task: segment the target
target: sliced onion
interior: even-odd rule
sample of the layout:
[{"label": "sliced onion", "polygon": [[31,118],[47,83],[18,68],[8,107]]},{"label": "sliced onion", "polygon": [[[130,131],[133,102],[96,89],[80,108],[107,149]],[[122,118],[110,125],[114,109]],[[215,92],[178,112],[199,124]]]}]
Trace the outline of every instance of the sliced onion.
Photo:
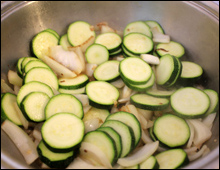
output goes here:
[{"label": "sliced onion", "polygon": [[87,162],[81,158],[80,157],[76,157],[78,158],[75,158],[73,162],[69,164],[69,166],[65,169],[107,169],[107,168],[100,166],[95,166]]},{"label": "sliced onion", "polygon": [[27,164],[29,165],[35,161],[38,157],[38,155],[35,144],[34,143],[30,137],[19,127],[10,121],[9,120],[5,120],[1,126],[1,127],[10,138],[19,150],[23,156]]},{"label": "sliced onion", "polygon": [[166,35],[160,32],[159,31],[157,27],[153,27],[152,29],[151,27],[151,30],[153,34],[153,40],[154,42],[163,43],[169,43],[170,41],[170,36],[168,35]]},{"label": "sliced onion", "polygon": [[197,151],[198,148],[196,147],[190,147],[192,148],[187,148],[183,150],[188,154],[186,155],[192,154],[192,153]]},{"label": "sliced onion", "polygon": [[21,87],[16,85],[14,85],[14,93],[17,95]]},{"label": "sliced onion", "polygon": [[85,64],[85,58],[83,54],[82,49],[78,46],[74,48],[72,48],[75,53],[76,53],[80,60],[82,65],[82,72],[85,72],[85,66],[86,62]]},{"label": "sliced onion", "polygon": [[29,123],[25,117],[24,116],[17,104],[17,102],[14,102],[13,105],[16,111],[17,115],[19,118],[22,124],[25,129],[28,129]]},{"label": "sliced onion", "polygon": [[148,121],[146,120],[142,114],[138,114],[140,120],[141,128],[143,129],[147,129],[148,127]]},{"label": "sliced onion", "polygon": [[207,148],[207,147],[208,146],[204,145],[203,146],[199,151],[194,153],[195,154],[190,154],[188,155],[189,161],[192,161],[197,159],[202,156],[205,151]]},{"label": "sliced onion", "polygon": [[117,162],[119,164],[122,166],[127,167],[136,165],[142,162],[148,158],[152,155],[153,155],[156,150],[158,149],[159,143],[158,141],[152,143],[146,144],[138,151],[131,155],[124,158],[119,158]]},{"label": "sliced onion", "polygon": [[211,130],[213,125],[213,123],[217,114],[218,113],[214,113],[210,114],[206,117],[204,118],[202,122]]},{"label": "sliced onion", "polygon": [[154,112],[150,110],[146,110],[137,108],[138,112],[144,116],[146,120],[148,120],[152,119],[153,113]]},{"label": "sliced onion", "polygon": [[8,92],[14,94],[15,94],[15,93],[11,87],[6,83],[4,79],[1,79],[1,89],[3,93],[7,93]]},{"label": "sliced onion", "polygon": [[141,138],[145,144],[152,143],[153,143],[153,141],[150,136],[148,130],[143,130],[142,128],[142,134]]},{"label": "sliced onion", "polygon": [[119,79],[113,82],[110,83],[117,88],[121,88],[125,86],[125,85],[122,79]]},{"label": "sliced onion", "polygon": [[89,105],[88,106],[84,106],[83,109],[84,114],[88,112],[92,107]]},{"label": "sliced onion", "polygon": [[130,97],[131,93],[132,93],[132,89],[131,89],[125,85],[123,88],[122,93],[121,99],[122,97],[122,99],[125,98]]},{"label": "sliced onion", "polygon": [[115,33],[116,31],[107,25],[101,25],[101,34],[110,32]]},{"label": "sliced onion", "polygon": [[91,36],[91,37],[87,39],[89,40],[87,40],[82,44],[78,46],[72,47],[68,47],[69,52],[70,51],[74,51],[76,49],[74,48],[80,47],[83,53],[84,53],[89,46],[93,44],[95,40],[95,36]]},{"label": "sliced onion", "polygon": [[80,99],[80,103],[81,102],[83,106],[88,106],[89,104],[89,100],[87,95],[85,94],[74,94],[74,95],[79,101]]},{"label": "sliced onion", "polygon": [[190,119],[191,120],[187,120],[193,125],[195,132],[193,142],[195,146],[199,147],[198,148],[205,142],[209,139],[211,138],[212,133],[210,129],[202,122],[198,120]]},{"label": "sliced onion", "polygon": [[141,56],[140,56],[143,60],[149,64],[158,65],[160,64],[160,62],[159,58],[150,54],[141,54]]},{"label": "sliced onion", "polygon": [[40,59],[46,63],[54,72],[58,74],[59,77],[66,78],[73,78],[77,76],[77,74],[64,66],[56,61],[45,55],[46,56],[42,56]]},{"label": "sliced onion", "polygon": [[89,133],[88,132],[96,130],[98,127],[99,129],[100,124],[99,123],[99,119],[97,118],[93,118],[95,119],[90,119],[85,121],[84,123],[85,127],[85,133]]},{"label": "sliced onion", "polygon": [[191,121],[186,120],[188,125],[190,129],[190,137],[187,143],[186,148],[190,148],[192,146],[195,132],[194,127],[190,122]]},{"label": "sliced onion", "polygon": [[67,68],[73,71],[77,74],[80,74],[82,72],[83,68],[83,66],[79,58],[75,52],[73,51],[67,51],[62,48],[62,46],[58,45],[57,46],[53,46],[49,48],[49,56],[53,58],[55,60],[63,65]]},{"label": "sliced onion", "polygon": [[114,113],[119,111],[117,107],[115,106],[113,106],[110,112],[110,113]]},{"label": "sliced onion", "polygon": [[80,151],[80,155],[84,156],[85,157],[89,156],[91,160],[92,159],[98,162],[102,165],[107,168],[111,168],[112,170],[112,166],[109,160],[103,151],[101,150],[96,146],[90,143],[86,142],[82,142],[81,144]]},{"label": "sliced onion", "polygon": [[13,84],[11,85],[16,85],[21,87],[23,82],[23,78],[22,80],[15,71],[9,70],[8,73],[8,77],[9,83]]},{"label": "sliced onion", "polygon": [[125,106],[127,112],[131,113],[137,118],[139,122],[141,122],[138,111],[137,110],[135,106],[130,104]]},{"label": "sliced onion", "polygon": [[94,72],[94,71],[98,65],[97,64],[87,63],[86,66],[86,74],[88,77],[92,77]]}]

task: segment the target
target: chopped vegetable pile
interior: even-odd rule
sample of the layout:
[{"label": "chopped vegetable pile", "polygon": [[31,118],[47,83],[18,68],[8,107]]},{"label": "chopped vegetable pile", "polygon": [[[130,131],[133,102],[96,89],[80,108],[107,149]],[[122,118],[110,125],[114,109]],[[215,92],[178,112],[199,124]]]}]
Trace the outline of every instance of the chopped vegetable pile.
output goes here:
[{"label": "chopped vegetable pile", "polygon": [[170,36],[165,34],[164,30],[157,21],[148,21],[136,21],[128,24],[123,32],[111,28],[107,22],[103,22],[96,25],[91,25],[84,21],[76,21],[69,25],[66,34],[60,36],[55,30],[47,29],[40,32],[33,38],[31,44],[34,57],[21,57],[17,62],[17,67],[13,70],[9,70],[6,79],[1,78],[1,127],[18,148],[28,165],[37,162],[41,168],[96,169],[175,169],[186,166],[190,162],[204,156],[210,152],[205,142],[211,138],[212,134],[211,130],[218,110],[219,97],[215,90],[202,87],[199,83],[204,71],[200,65],[191,61],[183,61],[185,50],[182,44],[171,40]]}]

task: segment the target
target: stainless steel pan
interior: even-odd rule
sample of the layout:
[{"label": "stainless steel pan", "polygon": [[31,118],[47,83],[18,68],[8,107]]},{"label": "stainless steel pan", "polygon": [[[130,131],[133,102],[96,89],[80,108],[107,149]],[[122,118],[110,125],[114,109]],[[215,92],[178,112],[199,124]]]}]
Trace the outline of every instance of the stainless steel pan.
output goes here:
[{"label": "stainless steel pan", "polygon": [[[162,25],[166,33],[173,39],[183,44],[186,50],[185,59],[197,62],[205,69],[205,76],[202,84],[219,92],[219,10],[218,6],[211,2],[173,1],[121,1],[87,1],[22,1],[18,2],[14,1],[1,1],[1,74],[7,73],[8,69],[13,68],[18,58],[26,56],[30,56],[30,41],[35,34],[44,29],[49,28],[55,29],[61,35],[65,33],[69,24],[77,20],[84,20],[92,24],[98,23],[102,21],[107,21],[114,29],[122,30],[130,22],[138,20],[156,20]],[[1,168],[30,168],[25,163],[23,158],[17,149],[2,130],[1,137]],[[191,163],[187,168],[218,168],[219,164],[219,117],[217,117],[212,131],[214,136],[206,143],[212,151],[207,156]],[[31,168],[37,168],[33,164]]]}]

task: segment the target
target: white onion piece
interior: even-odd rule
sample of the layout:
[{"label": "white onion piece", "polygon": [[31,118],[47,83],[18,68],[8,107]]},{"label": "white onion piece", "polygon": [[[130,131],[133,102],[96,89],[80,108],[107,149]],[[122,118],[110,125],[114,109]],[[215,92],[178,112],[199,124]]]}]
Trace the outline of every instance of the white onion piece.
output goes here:
[{"label": "white onion piece", "polygon": [[74,48],[72,48],[73,50],[79,58],[81,62],[82,66],[82,72],[85,72],[85,58],[83,54],[82,49],[78,46]]},{"label": "white onion piece", "polygon": [[137,118],[139,122],[141,122],[138,111],[137,110],[135,106],[130,104],[125,106],[127,112],[131,113]]},{"label": "white onion piece", "polygon": [[95,119],[90,119],[84,122],[85,128],[85,133],[89,133],[88,132],[96,130],[98,127],[99,129],[99,119],[97,118],[93,118]]},{"label": "white onion piece", "polygon": [[17,95],[21,87],[16,85],[14,85],[14,93]]},{"label": "white onion piece", "polygon": [[152,143],[153,143],[153,141],[150,136],[148,130],[143,130],[142,128],[142,134],[141,138],[142,140],[145,144]]},{"label": "white onion piece", "polygon": [[105,167],[99,166],[95,166],[85,161],[79,157],[75,158],[73,162],[69,164],[67,168],[65,169],[106,169]]},{"label": "white onion piece", "polygon": [[140,56],[143,60],[149,64],[158,65],[160,64],[160,62],[159,58],[150,54],[141,54],[141,56]]},{"label": "white onion piece", "polygon": [[126,97],[128,98],[123,98],[118,100],[118,103],[125,103],[129,101],[130,101],[130,97]]},{"label": "white onion piece", "polygon": [[198,148],[196,147],[190,147],[192,148],[187,148],[183,150],[188,154],[186,155],[192,154],[192,153],[197,151]]},{"label": "white onion piece", "polygon": [[121,98],[125,98],[130,97],[131,93],[132,93],[132,89],[131,89],[125,85],[122,91],[122,95]]},{"label": "white onion piece", "polygon": [[193,125],[195,132],[193,142],[195,146],[199,147],[211,137],[212,133],[211,131],[205,124],[198,120],[190,119],[191,120],[187,120]]},{"label": "white onion piece", "polygon": [[150,110],[146,110],[138,108],[137,107],[138,112],[144,116],[146,120],[148,120],[152,119],[153,113],[154,112]]},{"label": "white onion piece", "polygon": [[124,58],[121,54],[119,57],[118,55],[115,59],[115,60],[120,61],[124,60]]},{"label": "white onion piece", "polygon": [[49,48],[49,56],[53,58],[55,60],[63,65],[67,68],[73,71],[77,74],[80,74],[82,72],[83,68],[82,64],[79,58],[75,52],[73,51],[67,51],[62,48],[62,46],[58,45],[57,46],[53,46]]},{"label": "white onion piece", "polygon": [[90,143],[86,142],[82,142],[81,144],[80,151],[80,155],[85,156],[86,158],[87,154],[91,159],[95,159],[97,161],[102,165],[107,168],[111,168],[112,170],[112,166],[109,160],[103,151],[101,150],[96,146]]},{"label": "white onion piece", "polygon": [[140,120],[141,128],[143,129],[147,129],[148,125],[148,121],[146,120],[142,114],[138,114]]},{"label": "white onion piece", "polygon": [[37,154],[36,146],[30,137],[19,127],[10,121],[9,120],[5,120],[1,126],[1,127],[10,138],[19,150],[23,156],[27,164],[29,165],[35,161],[38,157],[38,152]]},{"label": "white onion piece", "polygon": [[113,106],[110,112],[110,113],[114,113],[119,111],[117,107],[115,106]]},{"label": "white onion piece", "polygon": [[151,27],[151,30],[153,34],[153,42],[164,43],[169,43],[170,41],[170,36],[168,35],[166,35],[160,32],[159,31],[157,27],[153,27],[152,29]]},{"label": "white onion piece", "polygon": [[98,65],[97,64],[87,63],[86,66],[86,74],[88,77],[92,77],[94,72],[94,71]]},{"label": "white onion piece", "polygon": [[54,72],[58,74],[59,77],[66,78],[73,78],[77,76],[77,74],[64,66],[56,61],[45,55],[46,56],[42,56],[40,59],[48,65]]},{"label": "white onion piece", "polygon": [[88,112],[92,107],[89,105],[88,106],[84,106],[83,109],[84,114]]},{"label": "white onion piece", "polygon": [[117,162],[119,164],[122,166],[127,167],[136,165],[142,162],[148,158],[152,155],[153,155],[156,150],[158,149],[159,143],[158,141],[152,143],[146,144],[138,151],[131,155],[124,158],[119,158]]},{"label": "white onion piece", "polygon": [[213,125],[213,123],[215,119],[217,113],[212,113],[210,114],[206,117],[204,118],[202,122],[211,130]]},{"label": "white onion piece", "polygon": [[14,102],[13,105],[16,111],[17,115],[19,118],[22,124],[25,129],[28,129],[29,123],[25,117],[24,116],[17,104],[17,102]]},{"label": "white onion piece", "polygon": [[83,106],[88,106],[89,104],[89,100],[87,95],[85,94],[74,94],[75,97],[81,102]]},{"label": "white onion piece", "polygon": [[113,82],[110,83],[117,88],[121,88],[125,86],[125,85],[122,79],[121,78]]},{"label": "white onion piece", "polygon": [[[93,44],[95,40],[95,36],[92,36],[86,40],[83,44],[76,46],[72,47],[68,47],[69,52],[70,51],[74,51],[76,49],[74,48],[80,47],[83,53],[87,51],[86,50],[89,46]],[[92,29],[94,29],[93,27]]]},{"label": "white onion piece", "polygon": [[6,83],[4,79],[1,79],[1,89],[3,93],[9,92],[10,93],[15,94],[15,93],[11,87]]},{"label": "white onion piece", "polygon": [[17,73],[15,71],[9,70],[8,73],[8,79],[10,84],[20,86],[21,88],[23,81],[23,79],[19,77]]},{"label": "white onion piece", "polygon": [[101,34],[110,32],[115,33],[115,30],[110,27],[107,25],[101,25]]},{"label": "white onion piece", "polygon": [[190,148],[192,146],[195,132],[194,127],[190,122],[191,121],[186,120],[188,125],[190,129],[190,137],[186,145],[186,148]]},{"label": "white onion piece", "polygon": [[197,159],[202,156],[205,151],[206,151],[207,147],[208,146],[204,145],[203,146],[199,151],[192,154],[190,154],[188,155],[189,161],[192,161]]},{"label": "white onion piece", "polygon": [[39,141],[43,140],[42,139],[42,137],[41,132],[35,129],[33,131],[33,137]]}]

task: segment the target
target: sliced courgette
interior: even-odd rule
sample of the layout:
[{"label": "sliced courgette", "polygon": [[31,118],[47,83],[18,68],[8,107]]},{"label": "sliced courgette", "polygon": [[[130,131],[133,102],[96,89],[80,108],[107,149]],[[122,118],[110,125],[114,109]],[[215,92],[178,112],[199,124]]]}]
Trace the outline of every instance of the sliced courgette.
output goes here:
[{"label": "sliced courgette", "polygon": [[139,164],[140,165],[140,169],[159,169],[160,168],[156,158],[153,156],[151,156],[144,161]]},{"label": "sliced courgette", "polygon": [[109,57],[109,52],[107,48],[103,45],[99,44],[93,44],[89,46],[86,51],[85,54],[86,59],[88,63],[97,64],[98,64],[98,65],[103,63],[107,61],[108,61]]},{"label": "sliced courgette", "polygon": [[110,109],[115,103],[119,97],[119,91],[114,86],[107,82],[101,81],[91,81],[93,82],[89,82],[86,86],[86,94],[88,95],[90,104],[91,106],[96,107],[102,109]]},{"label": "sliced courgette", "polygon": [[135,57],[130,57],[126,58],[120,62],[119,69],[120,74],[123,79],[124,80],[131,84],[139,85],[143,84],[142,85],[147,83],[151,77],[152,73],[152,70],[149,64],[146,63],[146,62],[139,58]]},{"label": "sliced courgette", "polygon": [[69,43],[67,34],[63,34],[65,35],[62,35],[59,41],[59,45],[61,45],[62,46],[64,50],[68,50],[68,48],[72,46],[70,43]]},{"label": "sliced courgette", "polygon": [[45,115],[46,119],[48,119],[55,114],[61,112],[67,112],[75,115],[81,119],[82,119],[84,114],[83,112],[83,108],[81,103],[75,96],[68,94],[59,94],[57,95],[52,97],[48,102],[45,108]]},{"label": "sliced courgette", "polygon": [[20,105],[21,110],[26,118],[28,120],[34,122],[41,122],[45,120],[45,114],[44,110],[50,98],[49,97],[46,93],[40,92],[32,92],[25,96],[25,97],[22,101]]},{"label": "sliced courgette", "polygon": [[94,73],[94,77],[96,80],[103,81],[112,82],[120,78],[119,67],[120,62],[116,60],[109,60],[111,61],[107,61],[101,64],[95,69]]},{"label": "sliced courgette", "polygon": [[207,112],[206,111],[206,116],[212,113],[214,113],[218,111],[219,105],[219,99],[218,94],[215,90],[209,89],[205,89],[204,92],[209,96],[210,102],[210,106]]},{"label": "sliced courgette", "polygon": [[84,124],[82,120],[75,115],[71,113],[60,112],[52,116],[47,120],[44,123],[41,129],[42,137],[44,143],[51,151],[61,153],[73,151],[73,149],[79,147],[80,142],[83,140],[84,134]]},{"label": "sliced courgette", "polygon": [[137,107],[141,109],[150,110],[156,111],[157,110],[162,110],[168,107],[169,105],[169,99],[165,98],[160,98],[152,96],[145,94],[136,94],[132,96],[131,96],[130,100],[132,104],[133,104]]},{"label": "sliced courgette", "polygon": [[158,140],[164,145],[170,147],[168,148],[173,148],[180,147],[186,144],[190,136],[190,130],[188,125],[185,120],[175,115],[171,114],[166,114],[156,119],[154,123],[153,129],[153,133]]},{"label": "sliced courgette", "polygon": [[204,116],[209,108],[210,104],[210,100],[207,94],[201,90],[198,89],[193,87],[184,87],[186,88],[182,88],[173,93],[170,98],[170,103],[172,108],[175,112],[178,115],[183,118],[200,118]]}]

